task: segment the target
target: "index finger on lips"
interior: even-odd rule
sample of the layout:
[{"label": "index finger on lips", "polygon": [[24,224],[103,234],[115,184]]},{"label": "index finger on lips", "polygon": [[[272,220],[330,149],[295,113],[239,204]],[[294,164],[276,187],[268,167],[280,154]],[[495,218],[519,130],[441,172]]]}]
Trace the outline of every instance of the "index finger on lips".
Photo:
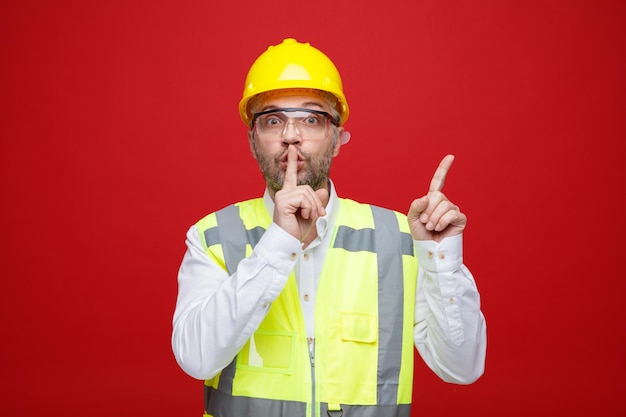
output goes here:
[{"label": "index finger on lips", "polygon": [[283,186],[284,190],[297,188],[297,172],[298,168],[297,165],[298,157],[297,150],[294,145],[289,145],[288,150],[287,160],[287,164]]}]

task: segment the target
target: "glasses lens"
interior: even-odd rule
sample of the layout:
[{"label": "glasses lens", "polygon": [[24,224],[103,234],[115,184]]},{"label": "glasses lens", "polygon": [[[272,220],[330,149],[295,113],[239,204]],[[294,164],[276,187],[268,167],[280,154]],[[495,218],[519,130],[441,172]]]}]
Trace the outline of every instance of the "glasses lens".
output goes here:
[{"label": "glasses lens", "polygon": [[299,135],[304,139],[314,139],[324,137],[328,132],[330,115],[325,112],[307,109],[275,109],[259,113],[254,115],[254,122],[259,135],[270,137],[283,135],[289,124],[293,124]]}]

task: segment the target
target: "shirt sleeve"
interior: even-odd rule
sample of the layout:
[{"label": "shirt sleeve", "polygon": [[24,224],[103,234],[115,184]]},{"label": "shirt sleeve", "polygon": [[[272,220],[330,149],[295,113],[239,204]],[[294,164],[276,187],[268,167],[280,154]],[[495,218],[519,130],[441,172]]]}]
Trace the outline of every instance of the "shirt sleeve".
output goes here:
[{"label": "shirt sleeve", "polygon": [[430,369],[446,382],[465,384],[473,383],[483,374],[486,352],[486,321],[480,309],[480,297],[472,274],[463,263],[462,254],[462,235],[445,238],[439,243],[432,241],[414,241],[419,263],[415,307],[414,340],[416,348]]},{"label": "shirt sleeve", "polygon": [[240,262],[235,272],[231,275],[209,258],[203,250],[198,229],[194,226],[189,229],[186,241],[187,249],[180,267],[178,277],[178,295],[173,319],[172,348],[177,362],[186,373],[197,379],[210,379],[230,363],[264,318],[272,302],[277,298],[284,286],[302,249],[299,241],[272,223],[255,247],[251,255]]}]

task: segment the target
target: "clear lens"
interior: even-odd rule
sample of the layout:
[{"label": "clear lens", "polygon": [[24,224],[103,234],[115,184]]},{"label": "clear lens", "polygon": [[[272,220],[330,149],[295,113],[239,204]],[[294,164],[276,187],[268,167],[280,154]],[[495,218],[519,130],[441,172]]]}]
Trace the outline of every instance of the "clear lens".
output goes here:
[{"label": "clear lens", "polygon": [[328,113],[311,109],[293,108],[287,109],[274,109],[255,114],[253,120],[257,132],[260,136],[273,137],[283,136],[290,123],[295,128],[298,134],[304,139],[315,139],[324,137],[328,134],[329,128],[329,121],[331,117]]}]

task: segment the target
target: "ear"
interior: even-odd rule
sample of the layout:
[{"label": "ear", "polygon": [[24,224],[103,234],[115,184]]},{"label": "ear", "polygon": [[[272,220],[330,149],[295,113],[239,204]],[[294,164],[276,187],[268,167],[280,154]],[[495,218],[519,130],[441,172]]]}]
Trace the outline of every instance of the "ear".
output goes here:
[{"label": "ear", "polygon": [[255,149],[254,140],[255,142],[254,132],[253,130],[249,130],[248,133],[248,137],[249,147],[252,155],[255,160],[257,160]]},{"label": "ear", "polygon": [[342,132],[340,134],[340,141],[342,145],[343,145],[347,144],[350,140],[351,139],[351,135],[349,132],[342,128]]},{"label": "ear", "polygon": [[336,157],[339,153],[341,146],[343,143],[342,138],[345,133],[343,127],[338,127],[338,138],[334,146],[333,153],[333,157]]}]

